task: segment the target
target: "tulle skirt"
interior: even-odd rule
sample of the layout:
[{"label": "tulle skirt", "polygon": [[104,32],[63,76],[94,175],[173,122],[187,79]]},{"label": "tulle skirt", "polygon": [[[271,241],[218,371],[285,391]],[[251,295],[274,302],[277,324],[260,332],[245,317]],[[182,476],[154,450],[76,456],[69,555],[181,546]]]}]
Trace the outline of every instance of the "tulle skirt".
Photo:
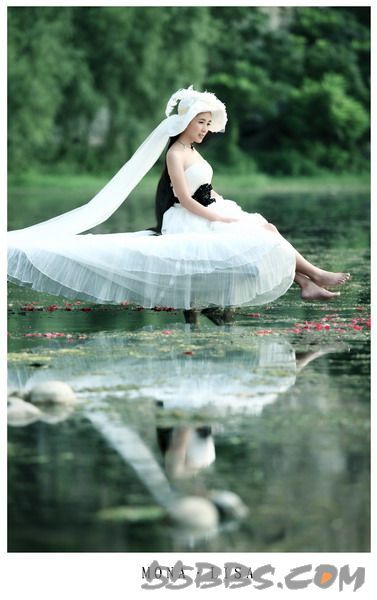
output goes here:
[{"label": "tulle skirt", "polygon": [[165,212],[162,230],[163,235],[157,236],[148,231],[112,234],[89,234],[39,239],[23,239],[23,235],[10,235],[8,247],[8,279],[16,284],[52,294],[95,302],[116,304],[128,302],[147,308],[161,306],[179,309],[267,304],[285,293],[292,283],[295,270],[295,252],[291,245],[280,236],[261,227],[266,221],[261,215],[246,213],[235,203],[229,200],[216,201],[216,211],[228,216],[235,216],[241,219],[234,223],[212,222],[193,214],[177,204]]}]

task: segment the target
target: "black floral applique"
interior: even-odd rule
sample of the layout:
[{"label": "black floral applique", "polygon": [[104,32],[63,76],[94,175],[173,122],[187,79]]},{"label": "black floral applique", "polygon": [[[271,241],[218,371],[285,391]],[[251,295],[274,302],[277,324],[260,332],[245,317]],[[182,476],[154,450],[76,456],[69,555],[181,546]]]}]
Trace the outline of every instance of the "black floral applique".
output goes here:
[{"label": "black floral applique", "polygon": [[207,184],[202,184],[195,192],[192,196],[197,201],[204,206],[207,206],[215,202],[215,198],[211,198],[212,186],[211,184],[205,183]]}]

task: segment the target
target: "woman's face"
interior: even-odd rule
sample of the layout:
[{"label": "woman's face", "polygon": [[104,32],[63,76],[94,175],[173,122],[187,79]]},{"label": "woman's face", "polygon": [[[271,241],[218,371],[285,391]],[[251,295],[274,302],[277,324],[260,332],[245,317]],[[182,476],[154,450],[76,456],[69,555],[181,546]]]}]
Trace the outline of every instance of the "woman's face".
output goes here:
[{"label": "woman's face", "polygon": [[212,117],[211,112],[203,112],[197,114],[188,126],[185,132],[185,136],[191,142],[201,143],[208,132],[208,129],[211,123]]}]

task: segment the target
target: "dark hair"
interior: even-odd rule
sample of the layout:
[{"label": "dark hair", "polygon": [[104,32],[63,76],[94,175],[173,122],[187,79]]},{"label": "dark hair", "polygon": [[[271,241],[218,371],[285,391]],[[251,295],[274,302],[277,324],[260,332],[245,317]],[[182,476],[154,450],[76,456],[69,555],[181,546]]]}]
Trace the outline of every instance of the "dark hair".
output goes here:
[{"label": "dark hair", "polygon": [[[157,222],[156,226],[150,229],[157,233],[161,233],[163,217],[164,213],[173,205],[176,200],[174,196],[166,163],[166,156],[165,159],[165,165],[157,187],[155,199],[155,214]],[[167,152],[179,136],[171,137],[168,145]]]}]

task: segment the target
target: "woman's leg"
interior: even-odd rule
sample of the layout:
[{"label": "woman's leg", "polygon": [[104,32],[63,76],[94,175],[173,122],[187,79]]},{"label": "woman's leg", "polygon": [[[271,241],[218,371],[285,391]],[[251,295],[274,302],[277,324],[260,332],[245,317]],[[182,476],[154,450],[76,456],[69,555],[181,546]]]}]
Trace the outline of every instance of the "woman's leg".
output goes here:
[{"label": "woman's leg", "polygon": [[[300,286],[302,299],[307,300],[327,300],[340,295],[339,292],[331,292],[324,288],[325,285],[330,286],[342,285],[351,278],[349,273],[335,273],[323,270],[317,267],[311,263],[295,250],[296,256],[296,272],[294,281]],[[263,227],[276,234],[281,235],[275,226],[271,223],[267,223]]]},{"label": "woman's leg", "polygon": [[[295,250],[296,254],[296,273],[305,275],[309,278],[316,284],[319,286],[335,286],[343,284],[350,279],[350,274],[338,272],[338,273],[322,270],[311,263]],[[268,230],[281,235],[275,226],[270,223],[268,223],[263,226]]]}]

